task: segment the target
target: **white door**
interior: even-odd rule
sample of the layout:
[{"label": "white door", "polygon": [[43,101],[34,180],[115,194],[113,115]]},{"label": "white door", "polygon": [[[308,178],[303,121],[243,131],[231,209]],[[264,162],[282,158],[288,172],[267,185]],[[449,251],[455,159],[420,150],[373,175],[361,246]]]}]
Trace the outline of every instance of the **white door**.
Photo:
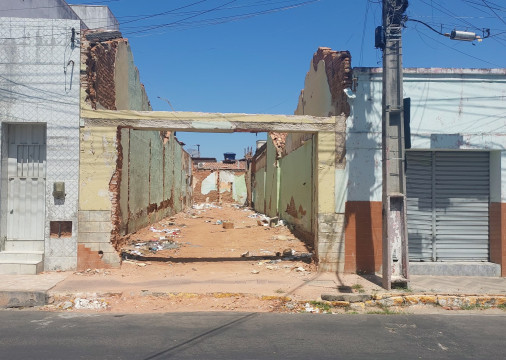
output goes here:
[{"label": "white door", "polygon": [[46,154],[46,126],[39,124],[9,124],[8,129],[8,202],[7,233],[7,240],[44,240],[45,200]]}]

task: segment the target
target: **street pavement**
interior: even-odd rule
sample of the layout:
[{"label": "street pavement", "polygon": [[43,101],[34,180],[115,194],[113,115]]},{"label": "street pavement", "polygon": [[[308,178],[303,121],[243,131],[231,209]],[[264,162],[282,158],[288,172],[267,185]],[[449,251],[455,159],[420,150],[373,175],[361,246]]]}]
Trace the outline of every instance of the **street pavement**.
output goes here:
[{"label": "street pavement", "polygon": [[504,359],[504,329],[506,325],[506,315],[333,315],[311,314],[235,313],[212,313],[112,314],[55,313],[12,310],[0,311],[0,359],[187,359],[438,359]]}]

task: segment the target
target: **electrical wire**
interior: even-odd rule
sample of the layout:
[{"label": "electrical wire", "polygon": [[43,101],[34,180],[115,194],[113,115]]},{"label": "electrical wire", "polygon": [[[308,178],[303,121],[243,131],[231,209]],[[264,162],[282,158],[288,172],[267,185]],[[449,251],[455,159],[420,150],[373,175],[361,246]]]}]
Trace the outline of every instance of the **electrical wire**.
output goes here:
[{"label": "electrical wire", "polygon": [[[187,28],[222,24],[227,22],[240,20],[266,14],[292,9],[320,1],[321,0],[310,0],[295,2],[286,0],[273,2],[264,0],[258,1],[252,4],[234,7],[227,6],[238,0],[233,0],[212,9],[192,13],[193,15],[169,23],[147,26],[145,25],[133,27],[127,27],[127,29],[132,29],[132,31],[122,31],[126,34],[133,35],[145,33],[162,28],[181,29]],[[288,3],[288,5],[279,7],[269,8],[265,10],[242,14],[232,15],[227,17],[206,19],[201,20],[198,22],[184,22],[187,20],[204,14],[218,11],[244,7],[261,6],[264,4],[281,4]],[[0,40],[11,40],[35,38],[53,37],[58,34],[52,33],[51,34],[27,35],[16,37],[0,37]],[[176,8],[162,13],[170,13],[177,15]],[[161,13],[146,15],[143,17],[154,17]],[[189,5],[193,5],[207,0],[202,0]],[[120,25],[126,23],[133,22],[133,20],[120,23]],[[94,30],[93,28],[88,30]]]},{"label": "electrical wire", "polygon": [[489,5],[485,0],[482,0],[482,1],[496,16],[499,20],[505,24],[506,24],[506,21],[497,14]]},{"label": "electrical wire", "polygon": [[450,47],[446,44],[421,32],[420,34],[444,46],[447,48],[451,49],[464,55],[474,59],[482,62],[487,63],[496,67],[501,68],[502,66],[498,64],[489,61],[475,56],[455,48],[456,47]]}]

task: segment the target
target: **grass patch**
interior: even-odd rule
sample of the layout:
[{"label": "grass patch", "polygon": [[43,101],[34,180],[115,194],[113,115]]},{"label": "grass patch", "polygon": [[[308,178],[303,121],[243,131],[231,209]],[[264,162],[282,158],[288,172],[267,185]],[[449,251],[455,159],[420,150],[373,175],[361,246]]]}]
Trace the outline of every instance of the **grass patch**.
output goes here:
[{"label": "grass patch", "polygon": [[359,292],[360,293],[364,293],[365,291],[362,285],[360,284],[355,284],[350,287],[354,290]]},{"label": "grass patch", "polygon": [[274,291],[279,294],[285,293],[286,292],[282,289],[278,289]]},{"label": "grass patch", "polygon": [[506,310],[506,303],[502,304],[501,304],[496,307],[503,310]]},{"label": "grass patch", "polygon": [[478,303],[474,304],[468,304],[460,306],[460,309],[463,310],[482,310],[490,308],[490,306],[484,305],[482,305]]},{"label": "grass patch", "polygon": [[311,301],[310,304],[314,307],[320,309],[321,311],[328,312],[330,313],[332,308],[331,305],[325,302],[317,301]]}]

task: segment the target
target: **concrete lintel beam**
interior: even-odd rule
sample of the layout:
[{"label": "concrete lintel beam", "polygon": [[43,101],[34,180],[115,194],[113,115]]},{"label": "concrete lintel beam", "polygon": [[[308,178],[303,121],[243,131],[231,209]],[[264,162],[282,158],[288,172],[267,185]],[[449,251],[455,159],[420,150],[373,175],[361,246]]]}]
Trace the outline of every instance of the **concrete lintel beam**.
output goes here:
[{"label": "concrete lintel beam", "polygon": [[179,112],[139,111],[117,111],[81,109],[81,117],[84,121],[84,126],[101,126],[108,127],[115,126],[130,127],[136,129],[205,132],[263,132],[267,131],[286,132],[331,132],[336,131],[336,124],[344,124],[344,117],[320,117],[292,115],[285,115],[213,113]]}]

